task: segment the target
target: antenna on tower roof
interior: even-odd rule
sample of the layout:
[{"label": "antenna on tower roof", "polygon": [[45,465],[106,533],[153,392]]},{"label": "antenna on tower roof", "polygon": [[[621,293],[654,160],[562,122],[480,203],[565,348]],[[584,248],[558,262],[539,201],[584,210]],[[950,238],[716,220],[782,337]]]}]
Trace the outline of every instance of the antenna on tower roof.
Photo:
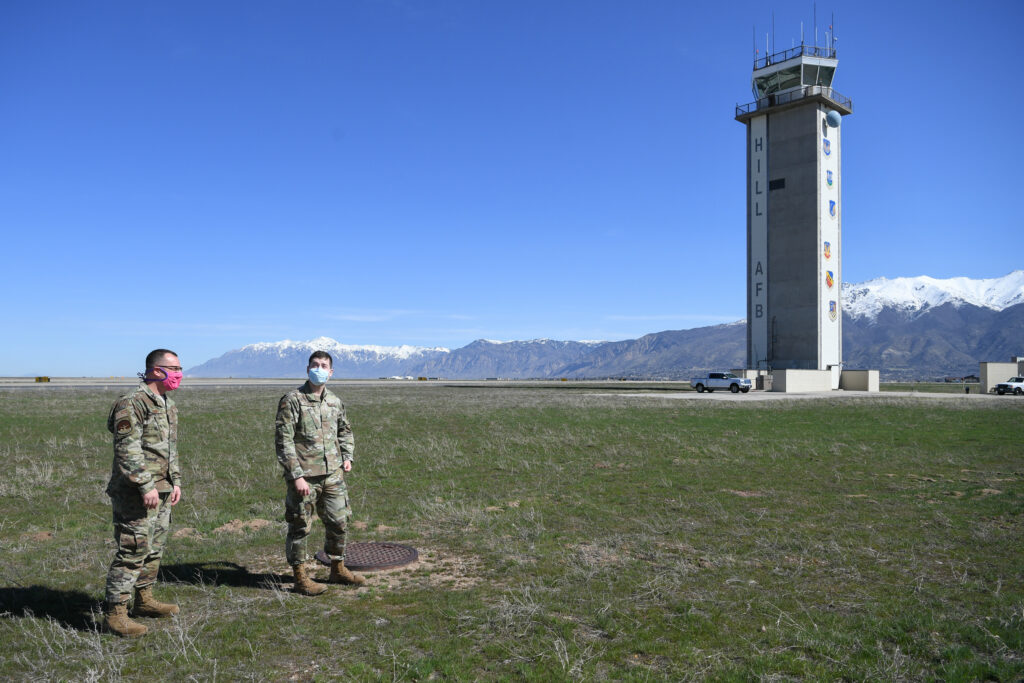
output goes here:
[{"label": "antenna on tower roof", "polygon": [[814,19],[814,46],[817,47],[817,31],[816,8],[816,3],[817,2],[813,3]]}]

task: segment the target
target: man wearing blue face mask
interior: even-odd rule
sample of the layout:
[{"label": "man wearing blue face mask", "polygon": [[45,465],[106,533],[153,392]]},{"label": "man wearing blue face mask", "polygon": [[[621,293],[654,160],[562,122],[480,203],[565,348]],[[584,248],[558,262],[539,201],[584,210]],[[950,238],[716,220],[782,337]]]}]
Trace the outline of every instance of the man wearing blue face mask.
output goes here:
[{"label": "man wearing blue face mask", "polygon": [[351,470],[354,447],[354,440],[343,402],[325,386],[333,373],[333,358],[325,351],[316,351],[309,358],[306,382],[280,399],[276,420],[276,453],[288,486],[285,503],[287,524],[286,556],[295,576],[294,591],[303,595],[319,595],[327,590],[327,586],[312,579],[305,568],[309,557],[307,543],[315,513],[325,525],[324,551],[332,562],[328,583],[362,585],[366,580],[344,566],[347,520],[352,514],[343,473]]}]

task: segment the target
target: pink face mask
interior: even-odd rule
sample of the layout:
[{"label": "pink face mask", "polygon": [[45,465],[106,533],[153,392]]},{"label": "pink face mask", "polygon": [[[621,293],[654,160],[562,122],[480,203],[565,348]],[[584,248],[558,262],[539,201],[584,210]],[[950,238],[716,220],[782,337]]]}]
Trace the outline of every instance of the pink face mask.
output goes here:
[{"label": "pink face mask", "polygon": [[165,371],[166,375],[167,375],[163,381],[168,390],[175,390],[180,386],[183,376],[183,372],[179,371],[175,372]]},{"label": "pink face mask", "polygon": [[162,367],[157,366],[153,370],[158,370],[165,375],[163,378],[148,379],[145,381],[161,381],[168,390],[175,390],[180,386],[183,376],[183,372],[179,371],[170,371]]}]

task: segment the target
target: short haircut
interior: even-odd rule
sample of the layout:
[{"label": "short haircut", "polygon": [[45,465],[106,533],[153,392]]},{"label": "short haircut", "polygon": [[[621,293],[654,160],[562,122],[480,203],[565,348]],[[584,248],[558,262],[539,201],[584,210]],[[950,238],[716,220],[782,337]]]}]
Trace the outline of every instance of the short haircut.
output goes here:
[{"label": "short haircut", "polygon": [[333,359],[331,355],[327,352],[322,350],[317,350],[311,354],[307,363],[307,367],[312,363],[314,359],[324,359],[328,360],[330,366],[333,370]]},{"label": "short haircut", "polygon": [[157,361],[161,360],[166,355],[171,355],[177,357],[177,354],[172,350],[160,348],[162,349],[156,349],[152,351],[146,356],[145,365],[147,370],[154,367],[157,367]]}]

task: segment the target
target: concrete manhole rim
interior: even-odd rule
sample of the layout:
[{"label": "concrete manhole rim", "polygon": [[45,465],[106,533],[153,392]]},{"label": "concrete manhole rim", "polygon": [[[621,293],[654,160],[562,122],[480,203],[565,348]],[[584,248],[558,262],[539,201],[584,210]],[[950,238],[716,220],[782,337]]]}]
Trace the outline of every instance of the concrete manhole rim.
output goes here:
[{"label": "concrete manhole rim", "polygon": [[[387,542],[357,542],[347,544],[345,555],[345,566],[355,571],[373,571],[398,568],[411,564],[418,559],[418,551],[413,547],[402,544]],[[330,566],[330,560],[324,550],[320,549],[316,554],[316,560],[326,566]]]}]

